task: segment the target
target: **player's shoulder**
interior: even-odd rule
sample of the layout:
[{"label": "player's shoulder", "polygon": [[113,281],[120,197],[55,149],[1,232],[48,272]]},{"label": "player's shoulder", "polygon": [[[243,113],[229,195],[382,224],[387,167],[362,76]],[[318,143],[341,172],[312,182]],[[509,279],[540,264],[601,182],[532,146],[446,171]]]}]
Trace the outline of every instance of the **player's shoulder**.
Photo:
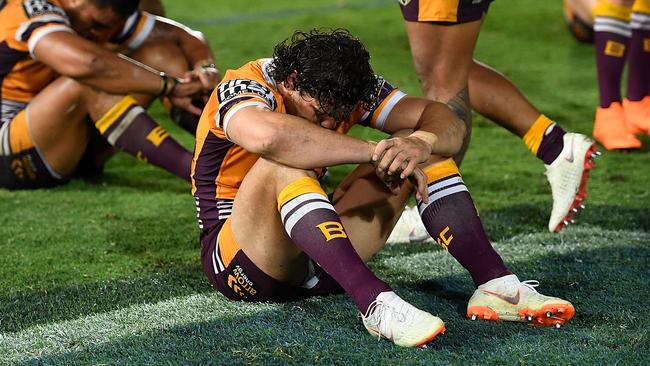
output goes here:
[{"label": "player's shoulder", "polygon": [[29,18],[33,18],[45,15],[57,15],[63,17],[67,17],[67,15],[63,9],[60,2],[55,0],[23,0],[19,1],[26,17]]},{"label": "player's shoulder", "polygon": [[21,22],[27,20],[44,16],[53,16],[65,18],[69,17],[63,9],[60,2],[55,0],[24,0],[6,1],[0,1],[0,7],[7,16],[8,17],[2,20],[6,21],[13,20]]},{"label": "player's shoulder", "polygon": [[68,16],[58,1],[50,0],[17,0],[15,1],[6,1],[3,6],[0,2],[2,24],[3,28],[17,28],[24,24],[44,20],[48,20],[58,19],[67,23]]},{"label": "player's shoulder", "polygon": [[217,99],[220,104],[224,104],[240,96],[256,96],[265,100],[271,105],[272,109],[275,109],[276,100],[275,95],[275,83],[268,75],[265,68],[269,59],[260,59],[249,62],[237,69],[227,71],[217,88]]}]

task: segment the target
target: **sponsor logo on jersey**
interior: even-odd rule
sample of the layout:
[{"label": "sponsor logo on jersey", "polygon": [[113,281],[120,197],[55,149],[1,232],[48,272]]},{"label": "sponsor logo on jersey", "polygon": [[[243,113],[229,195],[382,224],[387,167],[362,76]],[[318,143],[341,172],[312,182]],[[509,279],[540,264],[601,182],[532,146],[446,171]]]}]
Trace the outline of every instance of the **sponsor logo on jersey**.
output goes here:
[{"label": "sponsor logo on jersey", "polygon": [[270,106],[274,111],[276,107],[275,99],[270,89],[257,81],[244,79],[235,79],[220,84],[218,88],[218,100],[220,104],[222,104],[242,94],[255,94],[261,96]]},{"label": "sponsor logo on jersey", "polygon": [[63,17],[67,17],[67,16],[64,10],[49,2],[45,0],[24,0],[23,5],[24,11],[28,18],[31,18],[46,14],[55,14],[59,15]]}]

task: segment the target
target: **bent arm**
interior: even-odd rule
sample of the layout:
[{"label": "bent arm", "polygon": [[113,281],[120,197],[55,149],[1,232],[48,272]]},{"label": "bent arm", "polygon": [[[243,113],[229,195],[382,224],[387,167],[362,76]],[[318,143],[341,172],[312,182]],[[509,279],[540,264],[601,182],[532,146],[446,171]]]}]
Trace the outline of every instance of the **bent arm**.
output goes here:
[{"label": "bent arm", "polygon": [[34,53],[37,59],[50,67],[61,75],[67,76],[85,84],[110,93],[121,94],[132,92],[158,95],[162,90],[163,82],[159,74],[153,70],[142,66],[128,59],[121,57],[75,34],[67,32],[54,32],[44,36],[35,46]]},{"label": "bent arm", "polygon": [[445,104],[418,97],[407,96],[401,99],[390,112],[385,124],[385,132],[394,133],[401,130],[414,130],[408,137],[416,137],[428,143],[431,147],[431,154],[450,157],[456,154],[461,148],[466,132],[465,124]]},{"label": "bent arm", "polygon": [[251,152],[285,165],[301,169],[311,169],[343,164],[369,163],[375,144],[329,130],[316,125],[302,118],[257,107],[246,107],[236,112],[230,119],[226,128],[229,139]]},{"label": "bent arm", "polygon": [[207,41],[201,32],[194,30],[176,21],[160,16],[156,16],[156,21],[153,29],[147,40],[149,42],[159,42],[163,41],[172,42],[180,48],[189,65],[192,65],[195,69],[208,64],[215,64],[215,57]]}]

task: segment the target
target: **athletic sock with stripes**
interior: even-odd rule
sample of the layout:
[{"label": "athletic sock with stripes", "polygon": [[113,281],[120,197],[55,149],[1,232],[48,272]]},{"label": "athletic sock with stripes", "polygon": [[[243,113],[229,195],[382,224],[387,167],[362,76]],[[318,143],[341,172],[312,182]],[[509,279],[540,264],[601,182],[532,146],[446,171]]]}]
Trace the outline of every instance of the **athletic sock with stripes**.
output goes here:
[{"label": "athletic sock with stripes", "polygon": [[280,193],[278,197],[278,207],[285,230],[296,245],[302,250],[326,272],[335,279],[352,299],[362,313],[365,314],[369,306],[381,292],[390,291],[390,286],[376,277],[368,268],[359,256],[352,245],[337,213],[316,179],[304,177],[286,186]]},{"label": "athletic sock with stripes", "polygon": [[631,34],[629,23],[631,8],[621,5],[612,4],[605,1],[600,1],[594,8],[595,21],[594,22],[594,30],[596,59],[600,97],[600,107],[607,108],[614,102],[621,102],[621,78],[627,55],[628,42]]},{"label": "athletic sock with stripes", "polygon": [[126,96],[95,122],[95,126],[110,144],[144,161],[162,168],[189,182],[190,176],[190,169],[192,158],[192,154],[170,137],[168,132],[156,123],[146,112],[143,108],[139,106],[134,98]]},{"label": "athletic sock with stripes", "polygon": [[[650,13],[633,12],[631,16],[631,38],[629,44],[628,66],[629,66],[627,93],[627,98],[632,101],[640,101],[648,95],[650,82]],[[636,1],[635,6],[642,1]],[[646,11],[650,11],[650,9],[643,9]]]},{"label": "athletic sock with stripes", "polygon": [[494,249],[488,239],[468,190],[454,161],[450,159],[441,163],[428,167],[425,171],[428,181],[429,203],[417,202],[419,211],[424,225],[431,236],[439,245],[450,253],[463,267],[469,271],[476,286],[483,284],[492,279],[511,274],[499,255]]},{"label": "athletic sock with stripes", "polygon": [[523,141],[530,151],[543,161],[546,165],[550,165],[560,154],[564,146],[564,136],[565,132],[561,127],[544,115],[541,114],[523,137]]}]

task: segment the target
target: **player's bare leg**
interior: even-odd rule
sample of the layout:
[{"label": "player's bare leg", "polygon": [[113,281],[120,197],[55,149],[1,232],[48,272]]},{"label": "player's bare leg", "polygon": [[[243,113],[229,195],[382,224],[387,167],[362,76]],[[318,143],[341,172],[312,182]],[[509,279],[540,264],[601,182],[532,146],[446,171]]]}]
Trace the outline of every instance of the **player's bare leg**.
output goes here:
[{"label": "player's bare leg", "polygon": [[[592,160],[597,154],[593,140],[584,135],[575,133],[565,133],[563,129],[543,115],[533,106],[514,84],[497,71],[475,60],[472,65],[469,79],[471,104],[474,110],[520,137],[532,153],[544,162],[553,197],[553,208],[550,216],[548,228],[553,232],[558,232],[574,220],[580,209],[584,207],[584,202],[587,197],[586,190],[589,170],[595,166]],[[578,158],[567,159],[574,156]]]},{"label": "player's bare leg", "polygon": [[369,270],[352,245],[351,240],[336,211],[320,187],[313,172],[291,168],[260,158],[247,174],[238,190],[230,217],[232,236],[246,256],[261,270],[273,279],[297,286],[301,284],[308,275],[309,259],[314,261],[345,290],[355,303],[363,316],[365,326],[371,333],[388,338],[400,346],[423,346],[445,329],[442,321],[426,312],[417,309],[400,298],[392,291],[389,285],[379,279]]},{"label": "player's bare leg", "polygon": [[482,20],[447,26],[424,22],[405,22],[407,33],[416,71],[421,82],[423,93],[425,97],[448,104],[454,111],[466,124],[468,133],[463,147],[455,158],[459,165],[463,158],[469,143],[471,132],[471,114],[468,90],[468,80],[472,57],[481,26]]},{"label": "player's bare leg", "polygon": [[[35,143],[44,158],[55,172],[63,176],[69,175],[77,165],[87,143],[87,127],[84,119],[87,115],[94,121],[96,126],[111,144],[155,165],[160,166],[181,177],[189,176],[189,163],[192,155],[179,145],[145,113],[134,98],[104,93],[83,85],[71,79],[63,77],[50,84],[29,104],[27,111],[27,121],[29,130]],[[168,160],[158,154],[162,150],[170,152],[173,158]]]},{"label": "player's bare leg", "polygon": [[[185,72],[189,70],[189,66],[181,50],[174,44],[170,42],[146,42],[128,56],[157,70],[163,71],[169,75],[177,77],[182,77]],[[103,141],[105,139],[100,135],[92,134],[93,137],[89,143],[94,145],[88,148],[84,155],[84,160],[88,159],[93,161],[86,163],[93,166],[89,170],[97,170],[104,164],[106,160],[116,153],[118,149]],[[154,101],[156,97],[146,94],[130,94],[142,108],[148,108]],[[193,116],[192,121],[198,120],[198,116]],[[182,169],[189,172],[190,168],[188,166]],[[187,163],[192,161],[189,159],[183,159]],[[191,113],[184,111],[184,115]],[[187,154],[181,152],[182,156]]]}]

